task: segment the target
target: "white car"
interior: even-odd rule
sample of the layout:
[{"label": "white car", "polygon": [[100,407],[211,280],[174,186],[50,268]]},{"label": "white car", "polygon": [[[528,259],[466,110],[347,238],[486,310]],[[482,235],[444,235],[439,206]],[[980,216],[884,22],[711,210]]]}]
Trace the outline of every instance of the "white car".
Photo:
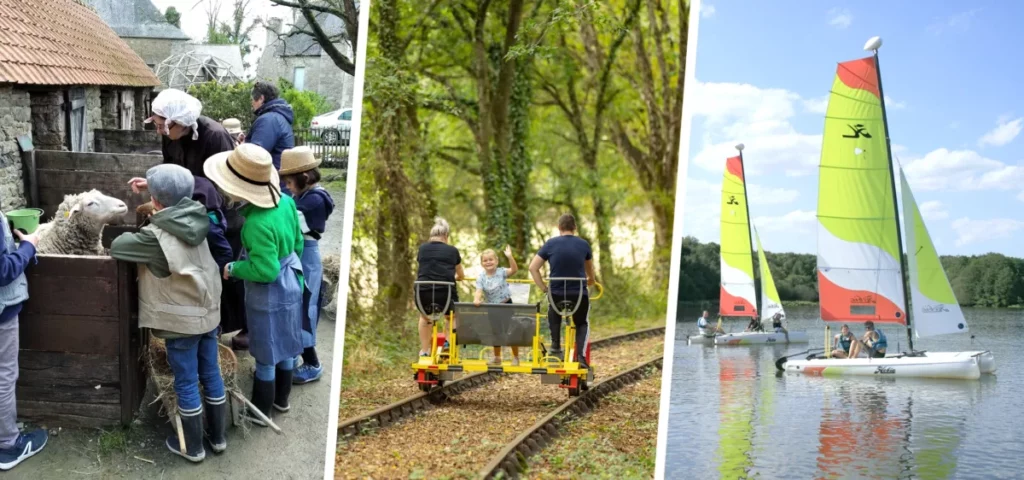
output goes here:
[{"label": "white car", "polygon": [[352,108],[345,108],[329,112],[313,118],[310,125],[311,130],[320,132],[320,137],[325,144],[339,144],[348,145],[349,141],[349,132],[351,132]]}]

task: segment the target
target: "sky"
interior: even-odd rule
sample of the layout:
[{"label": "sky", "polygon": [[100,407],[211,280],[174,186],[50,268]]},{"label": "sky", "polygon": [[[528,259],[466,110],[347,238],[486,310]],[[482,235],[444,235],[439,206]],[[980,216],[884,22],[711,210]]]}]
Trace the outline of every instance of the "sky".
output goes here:
[{"label": "sky", "polygon": [[[173,5],[181,14],[181,29],[188,35],[198,42],[204,41],[207,33],[207,12],[212,2],[220,2],[219,20],[223,22],[230,22],[233,10],[234,0],[150,0],[163,13]],[[282,18],[285,28],[292,23],[292,11],[288,8],[275,5],[269,0],[251,0],[250,7],[250,15],[246,23],[258,18],[265,19],[272,17]],[[251,34],[251,40],[254,46],[253,52],[245,59],[250,65],[250,74],[254,74],[257,63],[266,42],[266,31],[262,26],[258,26]]]},{"label": "sky", "polygon": [[1024,152],[1024,96],[1020,95],[1020,80],[1024,71],[1024,33],[1015,19],[1024,18],[1024,2],[977,1],[898,2],[867,0],[858,3],[785,0],[759,9],[760,1],[704,0],[701,7],[694,83],[685,108],[693,113],[683,234],[719,243],[720,187],[726,157],[737,155],[733,146],[742,141],[752,219],[767,251],[816,253],[817,174],[825,109],[838,62],[866,57],[865,42],[877,34],[884,42],[879,54],[893,156],[901,163],[939,255],[999,253],[1024,258]]}]

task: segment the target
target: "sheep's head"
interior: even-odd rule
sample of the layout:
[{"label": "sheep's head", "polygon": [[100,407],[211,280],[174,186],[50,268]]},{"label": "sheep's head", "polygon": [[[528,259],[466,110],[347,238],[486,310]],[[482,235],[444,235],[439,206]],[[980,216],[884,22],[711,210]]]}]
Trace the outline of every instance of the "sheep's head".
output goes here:
[{"label": "sheep's head", "polygon": [[120,200],[106,195],[94,189],[74,196],[67,196],[58,213],[58,218],[62,216],[70,219],[79,216],[90,220],[97,225],[101,225],[120,222],[128,210],[126,204]]}]

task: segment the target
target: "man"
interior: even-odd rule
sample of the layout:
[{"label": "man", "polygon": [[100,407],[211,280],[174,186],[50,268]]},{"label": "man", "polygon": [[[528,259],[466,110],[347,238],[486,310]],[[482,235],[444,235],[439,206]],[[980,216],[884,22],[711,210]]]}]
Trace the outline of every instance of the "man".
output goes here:
[{"label": "man", "polygon": [[575,349],[576,359],[584,370],[589,367],[585,358],[589,343],[589,329],[588,320],[590,308],[588,289],[581,285],[582,281],[553,281],[550,286],[544,283],[540,270],[546,261],[550,263],[549,278],[586,278],[587,287],[593,285],[596,281],[593,265],[593,255],[589,243],[576,235],[577,227],[575,218],[570,214],[563,214],[558,221],[559,235],[548,240],[536,254],[529,267],[532,278],[541,291],[546,293],[550,290],[553,305],[549,304],[548,314],[549,324],[552,340],[552,356],[562,357],[560,337],[562,317],[554,307],[563,302],[579,302],[578,307],[573,315],[573,321],[576,327]]},{"label": "man", "polygon": [[[38,237],[34,234],[26,235],[17,230],[12,231],[5,216],[0,212],[0,280],[0,470],[9,470],[40,451],[47,444],[48,434],[43,428],[21,433],[18,429],[15,392],[19,369],[18,363],[19,347],[19,316],[24,302],[28,300],[28,283],[24,272],[30,261],[35,256]],[[15,234],[20,241],[20,245],[14,245]]]},{"label": "man", "polygon": [[847,358],[851,350],[851,345],[854,340],[853,334],[850,331],[848,325],[844,324],[841,328],[841,332],[835,335],[833,341],[833,346],[832,357],[842,359]]},{"label": "man", "polygon": [[749,323],[745,330],[747,332],[763,332],[763,327],[760,321],[756,315],[752,316]]},{"label": "man", "polygon": [[[235,150],[235,142],[224,126],[212,119],[201,115],[202,105],[199,100],[178,89],[167,89],[159,93],[152,103],[152,116],[144,122],[154,124],[163,138],[163,151],[164,162],[183,166],[198,178],[206,178],[203,165],[207,159],[219,153]],[[243,283],[233,279],[230,285],[224,285],[222,300],[222,334],[240,330],[239,334],[232,338],[232,349],[243,350],[249,348],[245,317]],[[224,206],[223,211],[226,224],[226,237],[232,249],[233,259],[237,260],[241,252],[241,229],[245,219],[237,211],[238,206]]]},{"label": "man", "polygon": [[723,334],[725,333],[717,324],[714,328],[709,328],[709,312],[705,310],[702,312],[702,316],[698,320],[698,325],[699,335],[712,336],[717,333]]},{"label": "man", "polygon": [[855,358],[859,355],[861,348],[861,343],[869,349],[867,353],[868,357],[875,358],[884,358],[887,346],[887,340],[885,335],[880,330],[876,330],[872,321],[867,321],[865,324],[865,333],[859,343],[854,345],[849,358]]},{"label": "man", "polygon": [[[263,81],[258,81],[254,86],[251,94],[252,100],[251,104],[255,118],[249,134],[245,136],[249,143],[257,145],[270,152],[275,169],[280,169],[281,163],[281,155],[283,151],[294,147],[294,138],[293,131],[294,113],[290,105],[279,97],[279,91],[274,85]],[[291,195],[281,179],[281,189],[283,193]]]},{"label": "man", "polygon": [[777,312],[772,316],[773,327],[774,333],[784,333],[787,343],[789,343],[788,330],[784,328],[782,320],[783,316],[781,312]]}]

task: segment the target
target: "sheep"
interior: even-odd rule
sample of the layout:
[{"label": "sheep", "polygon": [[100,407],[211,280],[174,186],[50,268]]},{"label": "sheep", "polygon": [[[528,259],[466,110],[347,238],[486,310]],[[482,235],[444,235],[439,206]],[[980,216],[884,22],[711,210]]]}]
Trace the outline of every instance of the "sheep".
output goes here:
[{"label": "sheep", "polygon": [[340,256],[336,254],[330,254],[322,257],[323,274],[322,281],[325,285],[324,291],[323,310],[330,312],[337,312],[337,301],[338,285],[340,270]]},{"label": "sheep", "polygon": [[123,201],[106,195],[97,190],[93,190],[75,195],[66,195],[64,201],[60,204],[54,217],[50,222],[40,225],[37,231],[39,239],[37,250],[39,254],[62,255],[102,255],[101,234],[104,225],[112,223],[120,223],[128,209]]}]

